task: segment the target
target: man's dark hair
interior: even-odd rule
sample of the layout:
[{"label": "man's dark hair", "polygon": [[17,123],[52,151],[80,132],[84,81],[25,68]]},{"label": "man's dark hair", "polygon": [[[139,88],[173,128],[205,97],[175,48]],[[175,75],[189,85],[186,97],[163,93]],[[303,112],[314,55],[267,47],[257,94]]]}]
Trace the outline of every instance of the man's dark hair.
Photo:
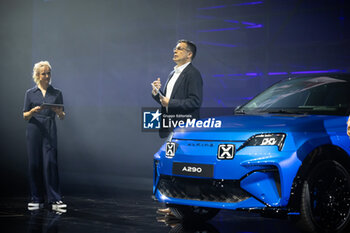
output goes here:
[{"label": "man's dark hair", "polygon": [[188,48],[192,53],[191,61],[192,60],[194,59],[196,55],[196,51],[197,49],[195,44],[194,43],[194,42],[187,40],[181,39],[180,41],[179,39],[177,43],[186,43]]}]

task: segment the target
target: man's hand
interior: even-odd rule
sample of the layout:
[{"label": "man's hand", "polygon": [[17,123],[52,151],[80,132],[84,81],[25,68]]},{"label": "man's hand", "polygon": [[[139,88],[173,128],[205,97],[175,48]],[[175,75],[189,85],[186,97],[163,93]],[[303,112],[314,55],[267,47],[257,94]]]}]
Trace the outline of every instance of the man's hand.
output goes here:
[{"label": "man's hand", "polygon": [[169,98],[165,97],[161,97],[160,95],[160,101],[163,107],[168,107],[169,103]]},{"label": "man's hand", "polygon": [[158,79],[152,82],[152,94],[155,95],[157,94],[157,90],[154,88],[158,88],[156,89],[160,90],[161,86],[160,78],[156,78]]}]

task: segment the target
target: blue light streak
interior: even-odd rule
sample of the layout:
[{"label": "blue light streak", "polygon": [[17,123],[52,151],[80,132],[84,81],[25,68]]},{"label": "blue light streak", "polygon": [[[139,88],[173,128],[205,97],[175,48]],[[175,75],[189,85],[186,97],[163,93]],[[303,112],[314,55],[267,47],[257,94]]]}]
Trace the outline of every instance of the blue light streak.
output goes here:
[{"label": "blue light streak", "polygon": [[[241,27],[225,28],[214,29],[200,30],[196,31],[199,32],[213,32],[224,31],[235,30],[244,28],[248,29],[255,28],[260,28],[264,26],[261,24],[251,23],[245,22],[241,22],[241,24],[246,25],[250,25],[248,26]],[[235,23],[240,23],[239,21],[231,20],[224,20],[224,22]]]},{"label": "blue light streak", "polygon": [[259,28],[263,27],[260,23],[259,25],[249,26],[245,27],[249,29],[250,28]]},{"label": "blue light streak", "polygon": [[334,70],[326,70],[310,71],[303,71],[289,72],[292,74],[310,74],[325,73],[329,73],[338,72],[342,70],[332,69]]},{"label": "blue light streak", "polygon": [[260,73],[248,73],[242,74],[239,73],[235,74],[216,74],[211,76],[214,78],[226,78],[224,77],[229,78],[229,77],[232,78],[241,78],[250,79],[255,78],[261,75]]},{"label": "blue light streak", "polygon": [[224,107],[228,107],[223,100],[219,99],[217,99],[217,104],[220,106]]},{"label": "blue light streak", "polygon": [[[201,30],[196,31],[199,32],[210,32],[223,31],[234,30],[246,28],[248,29],[255,28],[260,28],[264,26],[261,24],[254,23],[250,22],[246,22],[242,21],[242,22],[235,20],[223,20],[224,22],[229,23],[241,24],[245,26],[244,27],[226,28],[213,29]],[[208,19],[212,19],[214,20],[219,18],[212,16],[210,16],[198,15],[197,18]]]},{"label": "blue light streak", "polygon": [[[348,72],[345,70],[335,69],[331,69],[329,70],[318,70],[302,71],[282,72],[268,72],[267,75],[272,76],[286,75],[295,74],[318,74],[329,73],[344,72]],[[265,75],[262,73],[252,72],[248,72],[244,74],[240,73],[232,74],[219,74],[213,75],[211,76],[215,78],[234,77],[254,78],[256,77]]]},{"label": "blue light streak", "polygon": [[198,30],[198,32],[212,32],[223,31],[227,31],[241,29],[238,27],[234,27],[236,28],[226,28],[214,29],[202,30]]},{"label": "blue light streak", "polygon": [[254,26],[257,24],[255,23],[245,22],[241,22],[242,24]]},{"label": "blue light streak", "polygon": [[289,73],[287,72],[269,72],[268,75],[286,75]]},{"label": "blue light streak", "polygon": [[239,21],[233,20],[224,20],[224,22],[235,23],[241,23]]},{"label": "blue light streak", "polygon": [[246,73],[246,76],[257,76],[259,74],[257,73]]},{"label": "blue light streak", "polygon": [[255,2],[250,2],[237,4],[233,4],[230,6],[237,6],[250,5],[254,5],[261,4],[264,2],[262,1],[257,1]]},{"label": "blue light streak", "polygon": [[241,97],[241,99],[250,100],[254,98],[253,96],[248,96],[250,97]]}]

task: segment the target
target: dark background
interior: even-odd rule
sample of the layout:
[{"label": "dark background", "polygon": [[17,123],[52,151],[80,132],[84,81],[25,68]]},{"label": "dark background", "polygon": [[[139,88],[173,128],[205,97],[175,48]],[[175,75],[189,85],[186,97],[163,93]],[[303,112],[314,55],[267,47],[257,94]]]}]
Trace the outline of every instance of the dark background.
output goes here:
[{"label": "dark background", "polygon": [[0,158],[0,182],[2,195],[23,194],[27,189],[27,161],[25,145],[25,122],[22,117],[23,100],[25,91],[35,85],[31,77],[34,63],[47,59],[52,65],[52,84],[63,91],[66,114],[65,121],[58,121],[59,155],[59,166],[63,193],[84,192],[105,192],[123,187],[132,190],[151,190],[153,154],[158,150],[163,141],[158,138],[158,134],[141,132],[141,107],[157,107],[151,96],[151,82],[159,76],[164,84],[168,75],[173,68],[172,50],[178,39],[186,38],[194,41],[198,47],[197,56],[193,63],[201,71],[204,82],[204,107],[234,107],[245,102],[276,81],[301,73],[348,72],[350,68],[350,21],[349,4],[344,0],[266,0],[262,1],[236,0],[56,0],[0,0],[1,71]]}]

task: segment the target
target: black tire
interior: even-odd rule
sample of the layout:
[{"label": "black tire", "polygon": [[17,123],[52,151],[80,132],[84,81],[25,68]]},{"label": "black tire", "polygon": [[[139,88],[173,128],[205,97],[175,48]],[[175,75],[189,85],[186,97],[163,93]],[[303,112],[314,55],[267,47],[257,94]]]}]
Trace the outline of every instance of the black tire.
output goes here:
[{"label": "black tire", "polygon": [[185,222],[189,221],[202,222],[206,221],[216,216],[220,209],[190,206],[174,205],[170,205],[172,206],[169,206],[172,213],[179,219],[180,219]]},{"label": "black tire", "polygon": [[325,160],[316,164],[316,165],[308,175],[303,184],[302,188],[300,204],[300,215],[297,219],[297,226],[304,232],[330,232],[334,233],[349,232],[350,224],[350,175],[348,170],[343,165],[336,161],[330,160]]}]

